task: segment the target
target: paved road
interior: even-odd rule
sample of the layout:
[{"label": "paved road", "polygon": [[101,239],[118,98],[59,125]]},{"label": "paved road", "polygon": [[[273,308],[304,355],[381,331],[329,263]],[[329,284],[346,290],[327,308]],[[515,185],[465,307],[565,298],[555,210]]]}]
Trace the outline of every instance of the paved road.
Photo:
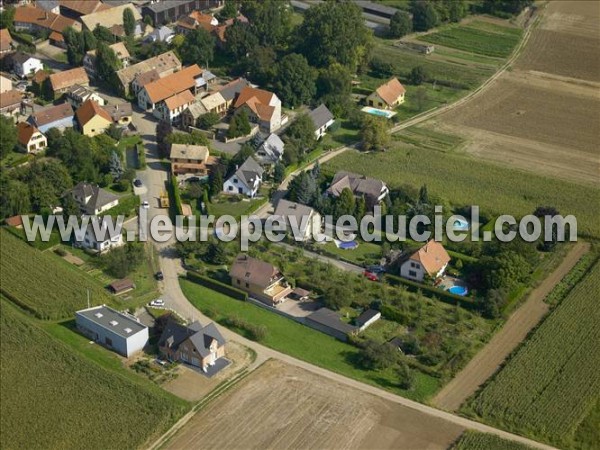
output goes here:
[{"label": "paved road", "polygon": [[439,408],[450,411],[456,411],[487,379],[493,375],[512,352],[540,322],[548,312],[548,305],[543,301],[546,297],[590,248],[589,243],[579,241],[573,247],[556,270],[551,274],[535,289],[531,293],[525,303],[516,310],[509,318],[500,331],[495,334],[488,344],[481,350],[474,357],[461,372],[437,394],[432,403]]}]

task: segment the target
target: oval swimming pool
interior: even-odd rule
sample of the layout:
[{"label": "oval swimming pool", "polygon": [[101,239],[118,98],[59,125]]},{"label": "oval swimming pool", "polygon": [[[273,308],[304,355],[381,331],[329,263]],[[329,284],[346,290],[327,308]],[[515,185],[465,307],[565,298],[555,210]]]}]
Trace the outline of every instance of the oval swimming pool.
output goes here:
[{"label": "oval swimming pool", "polygon": [[456,295],[463,296],[467,295],[468,291],[469,290],[465,287],[464,286],[454,285],[448,289],[448,293],[449,292]]}]

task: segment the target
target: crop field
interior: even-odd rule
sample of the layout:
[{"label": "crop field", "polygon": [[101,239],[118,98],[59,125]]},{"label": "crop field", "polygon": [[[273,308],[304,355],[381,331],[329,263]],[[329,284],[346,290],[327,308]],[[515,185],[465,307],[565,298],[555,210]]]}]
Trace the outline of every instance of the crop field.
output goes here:
[{"label": "crop field", "polygon": [[38,327],[34,320],[26,316],[2,296],[0,303],[0,331],[1,359],[0,422],[2,430],[0,446],[4,449],[37,449],[48,448],[79,449],[138,448],[150,439],[157,437],[175,422],[189,408],[186,403],[150,384],[135,383],[124,377],[114,373],[83,357]]},{"label": "crop field", "polygon": [[504,58],[509,56],[514,48],[519,42],[522,32],[519,28],[505,27],[484,22],[474,21],[464,25],[450,25],[436,32],[419,37],[419,40],[431,43],[488,56]]},{"label": "crop field", "polygon": [[455,205],[479,205],[482,211],[490,215],[509,214],[520,216],[531,213],[538,205],[554,205],[562,215],[573,214],[578,218],[578,233],[585,235],[600,237],[600,224],[597,219],[599,211],[588,200],[599,196],[600,188],[567,182],[500,166],[495,164],[479,161],[459,151],[464,147],[454,137],[440,138],[440,132],[430,133],[426,128],[410,128],[394,136],[397,142],[388,152],[366,154],[353,151],[348,151],[332,159],[323,165],[324,172],[332,176],[338,170],[346,170],[367,175],[384,180],[394,189],[406,184],[417,188],[426,183],[430,194],[443,198]]},{"label": "crop field", "polygon": [[495,435],[471,431],[466,431],[452,447],[450,450],[527,450],[532,448],[514,441],[509,441],[501,438]]},{"label": "crop field", "polygon": [[52,255],[35,249],[19,239],[4,231],[0,231],[0,283],[2,292],[41,319],[58,319],[71,317],[75,311],[86,306],[88,288],[94,304],[111,304],[113,300],[98,282],[85,274],[77,268],[71,266]]},{"label": "crop field", "polygon": [[[474,413],[486,421],[493,424],[565,447],[573,446],[576,431],[579,425],[593,409],[600,397],[600,345],[600,327],[600,310],[597,303],[600,286],[600,263],[596,265],[555,309],[507,363],[491,380],[487,386],[468,403],[466,411]],[[600,429],[596,428],[595,434],[597,442]]]},{"label": "crop field", "polygon": [[356,449],[369,448],[386,449],[409,448],[446,449],[463,432],[461,427],[402,406],[370,395],[282,362],[272,360],[265,363],[238,385],[195,415],[166,445],[166,449],[199,448],[252,448],[303,449]]}]

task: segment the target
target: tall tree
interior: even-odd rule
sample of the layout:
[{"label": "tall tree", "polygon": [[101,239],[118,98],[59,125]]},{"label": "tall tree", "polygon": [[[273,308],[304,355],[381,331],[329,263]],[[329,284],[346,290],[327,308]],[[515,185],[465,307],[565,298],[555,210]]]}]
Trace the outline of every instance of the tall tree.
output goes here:
[{"label": "tall tree", "polygon": [[344,215],[349,215],[353,216],[356,210],[356,202],[353,192],[348,188],[344,188],[337,199],[335,203],[335,213],[336,219]]},{"label": "tall tree", "polygon": [[301,53],[305,55],[310,63],[318,67],[325,67],[335,62],[342,64],[354,72],[370,52],[370,33],[365,25],[361,8],[353,2],[325,2],[312,7],[305,12],[303,22],[298,29],[299,48]]},{"label": "tall tree", "polygon": [[0,29],[4,29],[7,28],[12,30],[14,27],[14,21],[15,9],[12,5],[8,5],[0,11]]},{"label": "tall tree", "polygon": [[412,32],[412,28],[413,26],[411,17],[409,13],[405,11],[397,11],[390,20],[389,31],[389,36],[392,38],[400,38]]},{"label": "tall tree", "polygon": [[292,53],[283,57],[278,65],[277,74],[274,83],[274,89],[282,99],[282,102],[289,107],[296,107],[310,102],[316,93],[315,80],[316,82],[316,73],[309,65],[305,57],[299,54]]},{"label": "tall tree", "polygon": [[[313,149],[316,145],[316,138],[314,132],[314,125],[309,115],[304,113],[298,115],[292,123],[288,127],[285,132],[283,139],[286,145],[284,152],[284,159],[288,164],[302,158],[305,154]],[[290,156],[296,156],[295,160]]]},{"label": "tall tree", "polygon": [[242,110],[234,115],[230,121],[229,128],[227,134],[228,139],[235,138],[248,135],[251,131],[251,127],[248,116],[246,111]]},{"label": "tall tree", "polygon": [[417,31],[426,31],[437,26],[439,23],[439,16],[432,2],[424,0],[418,0],[413,3],[411,8],[413,16],[413,28]]},{"label": "tall tree", "polygon": [[250,25],[239,21],[235,20],[233,24],[225,29],[225,50],[233,57],[239,60],[239,59],[246,58],[258,45],[258,38],[252,33]]},{"label": "tall tree", "polygon": [[182,61],[185,65],[197,64],[201,66],[206,66],[212,62],[214,55],[215,43],[215,39],[208,31],[201,27],[198,28],[187,34],[182,46],[179,50]]},{"label": "tall tree", "polygon": [[172,133],[173,129],[171,123],[166,120],[162,120],[157,123],[156,128],[156,139],[158,147],[158,151],[159,157],[164,158],[169,157],[170,145],[168,140],[168,136]]},{"label": "tall tree", "polygon": [[9,177],[5,171],[0,176],[0,217],[4,218],[19,214],[29,213],[31,211],[30,194],[28,185],[23,181]]},{"label": "tall tree", "polygon": [[119,59],[114,50],[110,48],[105,42],[99,42],[96,51],[96,70],[98,77],[113,86],[116,86],[116,72],[122,68],[122,63]]},{"label": "tall tree", "polygon": [[136,23],[134,15],[130,8],[126,8],[123,12],[123,24],[125,35],[131,37],[134,35],[135,31]]},{"label": "tall tree", "polygon": [[273,48],[260,46],[255,48],[247,62],[247,70],[249,79],[260,85],[266,85],[271,83],[276,74],[276,65],[277,56]]},{"label": "tall tree", "polygon": [[346,116],[351,108],[351,88],[352,76],[347,68],[338,63],[334,63],[320,71],[317,81],[317,95],[321,102],[325,103],[335,117]]},{"label": "tall tree", "polygon": [[291,22],[292,12],[288,2],[279,0],[247,0],[242,3],[242,14],[247,17],[251,25],[252,32],[258,37],[260,45],[279,48],[285,47],[289,39],[292,28]]},{"label": "tall tree", "polygon": [[383,119],[377,118],[370,116],[364,116],[360,134],[362,142],[362,149],[365,151],[385,151],[389,145],[390,141],[390,136],[388,132],[389,127],[387,122]]},{"label": "tall tree", "polygon": [[82,33],[77,31],[71,27],[67,27],[63,32],[63,36],[67,50],[67,59],[70,65],[74,66],[78,66],[82,65],[83,59],[85,52],[85,39]]},{"label": "tall tree", "polygon": [[3,115],[0,118],[0,158],[3,158],[13,150],[17,144],[17,131],[12,119]]},{"label": "tall tree", "polygon": [[226,0],[224,7],[219,11],[218,16],[219,20],[225,20],[235,18],[238,14],[238,9],[236,0]]}]

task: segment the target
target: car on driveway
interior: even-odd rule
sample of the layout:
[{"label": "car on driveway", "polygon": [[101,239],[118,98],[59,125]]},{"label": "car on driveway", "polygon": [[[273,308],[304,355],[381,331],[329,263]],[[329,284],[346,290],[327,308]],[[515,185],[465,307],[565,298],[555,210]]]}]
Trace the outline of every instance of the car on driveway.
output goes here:
[{"label": "car on driveway", "polygon": [[134,179],[133,184],[134,186],[140,188],[138,187],[142,187],[143,184],[141,180],[139,179]]},{"label": "car on driveway", "polygon": [[371,281],[379,281],[379,277],[374,273],[367,270],[366,269],[363,273],[364,276]]},{"label": "car on driveway", "polygon": [[164,307],[164,301],[161,299],[157,299],[150,302],[150,306],[155,307]]}]

